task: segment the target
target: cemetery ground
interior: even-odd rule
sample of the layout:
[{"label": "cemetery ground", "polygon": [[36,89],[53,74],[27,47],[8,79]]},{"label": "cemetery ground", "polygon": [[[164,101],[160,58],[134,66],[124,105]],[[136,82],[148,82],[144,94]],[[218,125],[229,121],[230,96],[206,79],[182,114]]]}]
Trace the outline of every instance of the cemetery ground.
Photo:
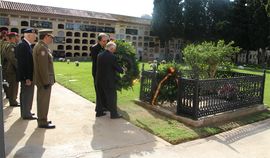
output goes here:
[{"label": "cemetery ground", "polygon": [[[127,90],[123,90],[120,92],[118,92],[118,107],[120,111],[124,118],[133,124],[148,131],[153,134],[162,138],[170,143],[175,144],[209,136],[222,132],[227,131],[240,126],[263,120],[270,117],[270,111],[267,111],[260,113],[242,117],[236,120],[212,125],[203,127],[192,127],[184,124],[180,122],[163,116],[153,111],[144,108],[134,103],[133,100],[139,98],[140,85],[139,80],[133,87],[133,89]],[[65,62],[54,62],[55,69],[56,79],[59,84],[60,84],[89,100],[95,103],[95,94],[92,76],[91,73],[91,62],[81,62],[78,68],[73,61],[68,64]],[[265,88],[264,102],[270,109],[270,73],[268,70],[267,72]],[[245,70],[239,69],[233,69],[236,71],[248,73],[262,74],[262,70],[250,68]]]}]

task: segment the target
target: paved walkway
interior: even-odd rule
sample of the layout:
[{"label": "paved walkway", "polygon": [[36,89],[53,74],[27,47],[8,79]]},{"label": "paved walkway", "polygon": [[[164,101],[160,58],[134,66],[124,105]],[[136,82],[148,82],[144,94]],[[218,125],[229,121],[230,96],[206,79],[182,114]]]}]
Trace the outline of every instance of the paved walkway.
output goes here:
[{"label": "paved walkway", "polygon": [[[139,158],[143,157],[156,158],[222,158],[270,158],[270,119],[207,138],[176,145],[171,145],[163,140],[137,127],[122,119],[113,120],[109,118],[109,115],[96,119],[94,111],[94,104],[57,84],[53,88],[49,117],[56,125],[56,129],[49,130],[37,128],[37,121],[26,121],[19,118],[19,107],[14,108],[4,105],[5,138],[6,154],[8,158],[102,158]],[[37,111],[36,110],[35,100],[33,112]]]}]

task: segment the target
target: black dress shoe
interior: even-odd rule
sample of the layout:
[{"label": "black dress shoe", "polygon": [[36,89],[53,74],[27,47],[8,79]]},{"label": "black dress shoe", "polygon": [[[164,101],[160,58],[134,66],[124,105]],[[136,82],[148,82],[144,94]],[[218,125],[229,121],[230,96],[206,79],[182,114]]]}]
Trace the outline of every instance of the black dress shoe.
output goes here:
[{"label": "black dress shoe", "polygon": [[106,116],[105,115],[107,114],[104,112],[100,113],[96,113],[96,117]]},{"label": "black dress shoe", "polygon": [[33,116],[29,116],[31,117],[23,117],[24,120],[37,120],[37,117]]},{"label": "black dress shoe", "polygon": [[111,119],[117,119],[122,118],[122,115],[118,114],[114,116],[111,116]]},{"label": "black dress shoe", "polygon": [[55,127],[56,126],[52,124],[48,124],[46,125],[40,125],[37,127],[41,128],[50,129],[54,129]]},{"label": "black dress shoe", "polygon": [[13,107],[19,107],[21,105],[19,104],[13,104],[9,106]]}]

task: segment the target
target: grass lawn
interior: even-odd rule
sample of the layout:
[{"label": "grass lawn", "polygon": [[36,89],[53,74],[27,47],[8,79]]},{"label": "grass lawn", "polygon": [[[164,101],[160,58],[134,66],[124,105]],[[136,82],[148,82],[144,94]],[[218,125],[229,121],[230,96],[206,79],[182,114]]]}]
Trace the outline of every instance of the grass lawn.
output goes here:
[{"label": "grass lawn", "polygon": [[[250,123],[265,119],[270,117],[270,112],[266,112],[258,114],[253,115],[249,117],[242,118],[233,122],[229,122],[218,125],[196,128],[188,126],[180,122],[164,117],[152,111],[143,108],[139,106],[132,102],[132,100],[139,98],[139,94],[140,84],[136,83],[133,88],[133,90],[124,90],[118,93],[118,106],[125,119],[138,126],[156,135],[173,144],[175,144],[208,136],[232,129],[233,128]],[[79,67],[76,67],[74,63],[72,62],[68,64],[64,62],[54,62],[56,78],[57,82],[80,95],[85,98],[93,102],[95,101],[95,94],[91,72],[91,66],[92,66],[90,62],[81,62]],[[269,107],[270,103],[269,91],[270,89],[270,75],[268,72],[267,77],[265,96],[265,102]],[[260,73],[260,72],[252,70],[247,71],[253,73]]]}]

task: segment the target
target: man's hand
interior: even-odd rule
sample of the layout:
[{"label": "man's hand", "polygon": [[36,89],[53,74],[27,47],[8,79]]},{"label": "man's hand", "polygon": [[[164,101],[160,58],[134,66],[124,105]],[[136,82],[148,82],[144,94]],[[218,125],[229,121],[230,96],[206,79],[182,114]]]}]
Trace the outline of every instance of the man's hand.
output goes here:
[{"label": "man's hand", "polygon": [[32,83],[32,81],[28,79],[27,79],[25,84],[26,86],[30,86]]},{"label": "man's hand", "polygon": [[122,68],[124,72],[125,73],[126,73],[127,69],[124,65]]}]

